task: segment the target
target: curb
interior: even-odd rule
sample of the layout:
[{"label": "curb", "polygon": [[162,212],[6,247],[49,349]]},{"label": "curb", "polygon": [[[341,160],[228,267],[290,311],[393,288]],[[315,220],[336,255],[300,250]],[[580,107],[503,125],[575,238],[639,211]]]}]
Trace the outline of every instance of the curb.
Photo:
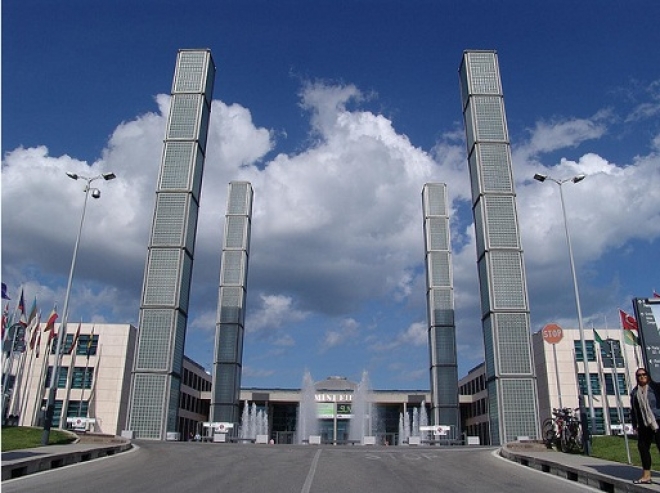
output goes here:
[{"label": "curb", "polygon": [[634,484],[628,479],[624,479],[597,472],[583,467],[576,467],[561,461],[548,458],[528,455],[522,450],[520,452],[503,447],[498,451],[502,457],[522,465],[572,481],[603,491],[610,493],[641,492],[658,491],[652,486]]},{"label": "curb", "polygon": [[[5,461],[4,456],[10,453],[3,454],[2,469],[2,481],[75,464],[113,455],[130,450],[133,446],[131,441],[121,439],[121,443],[115,443],[109,445],[93,444],[86,446],[77,444],[75,448],[68,446],[62,446],[62,448],[48,450],[52,447],[58,447],[54,445],[29,450],[11,451],[19,456]],[[116,442],[120,440],[112,440]]]}]

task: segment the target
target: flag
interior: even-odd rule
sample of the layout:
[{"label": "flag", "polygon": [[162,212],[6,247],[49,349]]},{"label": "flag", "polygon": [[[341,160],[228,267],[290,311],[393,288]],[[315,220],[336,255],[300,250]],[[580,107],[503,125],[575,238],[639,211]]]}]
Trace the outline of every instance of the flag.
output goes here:
[{"label": "flag", "polygon": [[658,293],[654,290],[653,293],[653,297],[656,298],[660,298],[660,294]]},{"label": "flag", "polygon": [[39,358],[40,353],[41,339],[41,331],[36,331],[38,334],[36,342],[36,350],[35,357],[38,358]]},{"label": "flag", "polygon": [[27,324],[30,325],[36,316],[37,314],[37,300],[36,296],[35,296],[30,312],[27,318]]},{"label": "flag", "polygon": [[4,340],[4,334],[5,330],[9,323],[9,303],[6,303],[5,307],[2,314],[2,336]]},{"label": "flag", "polygon": [[81,327],[82,322],[80,322],[74,335],[69,352],[69,354],[72,354],[75,350],[76,349],[76,345],[80,335]]},{"label": "flag", "polygon": [[29,346],[31,350],[34,350],[37,339],[38,336],[40,341],[40,333],[41,333],[39,329],[41,313],[38,311],[33,323],[34,325],[31,336]]},{"label": "flag", "polygon": [[634,317],[619,309],[620,317],[622,326],[624,330],[633,330],[638,331],[638,324]]},{"label": "flag", "polygon": [[27,320],[25,312],[25,304],[24,300],[23,289],[21,289],[21,292],[17,308],[20,313],[19,322],[19,323],[25,327],[27,326]]},{"label": "flag", "polygon": [[54,324],[58,317],[57,310],[57,306],[55,305],[49,316],[44,329],[44,332],[49,331],[54,332]]},{"label": "flag", "polygon": [[89,339],[87,343],[86,353],[86,357],[89,358],[91,354],[92,345],[93,343],[94,333],[95,327],[93,326]]},{"label": "flag", "polygon": [[10,300],[9,296],[7,294],[7,286],[4,282],[2,283],[1,284],[1,291],[2,299]]},{"label": "flag", "polygon": [[639,339],[637,335],[631,330],[624,330],[624,342],[629,345],[640,345]]},{"label": "flag", "polygon": [[594,338],[597,343],[601,345],[605,344],[604,343],[604,341],[600,336],[594,328],[593,330]]}]

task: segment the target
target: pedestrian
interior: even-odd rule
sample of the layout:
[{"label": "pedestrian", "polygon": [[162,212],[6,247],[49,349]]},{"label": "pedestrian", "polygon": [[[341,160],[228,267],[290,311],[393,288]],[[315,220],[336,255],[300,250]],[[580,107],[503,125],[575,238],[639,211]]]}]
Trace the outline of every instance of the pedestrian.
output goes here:
[{"label": "pedestrian", "polygon": [[638,447],[643,469],[641,478],[634,480],[635,484],[652,484],[651,469],[651,458],[650,449],[654,441],[660,452],[660,384],[652,380],[646,368],[638,368],[635,373],[637,385],[630,394],[631,408],[631,419],[633,427],[637,432],[638,442]]}]

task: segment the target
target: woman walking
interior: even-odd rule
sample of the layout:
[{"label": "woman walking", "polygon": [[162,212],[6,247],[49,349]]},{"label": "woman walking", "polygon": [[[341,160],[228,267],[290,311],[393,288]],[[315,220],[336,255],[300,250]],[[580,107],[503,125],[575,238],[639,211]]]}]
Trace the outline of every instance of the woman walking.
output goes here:
[{"label": "woman walking", "polygon": [[632,391],[630,396],[631,404],[631,417],[633,428],[637,431],[639,451],[643,470],[641,478],[632,482],[636,484],[652,484],[651,469],[651,459],[650,448],[654,441],[660,452],[660,384],[653,381],[645,368],[638,368],[635,373],[637,385]]}]

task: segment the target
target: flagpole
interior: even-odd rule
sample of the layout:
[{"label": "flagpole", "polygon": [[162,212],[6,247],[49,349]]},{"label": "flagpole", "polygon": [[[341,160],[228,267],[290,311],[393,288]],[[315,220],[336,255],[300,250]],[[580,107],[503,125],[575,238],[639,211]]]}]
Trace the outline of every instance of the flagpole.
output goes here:
[{"label": "flagpole", "polygon": [[91,188],[91,182],[101,178],[105,180],[111,180],[116,177],[114,173],[105,173],[92,177],[87,177],[73,173],[67,172],[67,176],[76,180],[80,178],[87,182],[84,189],[85,195],[80,222],[73,253],[65,297],[62,320],[56,348],[56,359],[53,372],[52,371],[46,410],[45,422],[42,437],[42,445],[47,445],[49,440],[50,430],[52,425],[57,387],[57,380],[61,358],[61,350],[63,338],[66,332],[66,328],[68,319],[68,310],[74,271],[83,227],[88,200],[91,190],[94,198],[100,198],[100,191],[96,188]]},{"label": "flagpole", "polygon": [[45,385],[46,383],[46,378],[50,360],[50,349],[52,344],[52,340],[50,337],[44,349],[40,378],[35,401],[35,408],[33,418],[33,422],[36,426],[41,419],[40,413],[42,406],[42,402],[46,389]]},{"label": "flagpole", "polygon": [[[62,408],[62,415],[66,414],[68,418],[68,407],[70,399],[70,394],[72,386],[73,378],[75,370],[76,350],[77,340],[76,335],[79,335],[82,322],[82,319],[77,330],[71,342],[70,350],[68,354],[72,356],[69,364],[69,368],[67,376],[66,393]],[[63,421],[61,418],[59,428],[64,430],[64,420]]]},{"label": "flagpole", "polygon": [[[596,336],[597,333],[593,327],[591,328],[594,333],[594,339],[598,342],[597,359],[599,380],[601,385],[601,389],[606,388],[606,384],[604,376],[604,367],[601,349],[601,340],[600,336]],[[611,423],[609,419],[609,405],[606,391],[603,395],[602,389],[601,391],[601,397],[603,401],[603,413],[604,421],[610,425],[610,434],[611,432]],[[605,420],[606,410],[608,411],[607,415],[608,417],[606,422]]]},{"label": "flagpole", "polygon": [[[80,399],[79,410],[79,415],[82,415],[82,407],[84,400],[84,394],[86,386],[90,355],[91,355],[91,350],[93,343],[94,331],[94,327],[93,327],[88,340],[86,351],[86,360],[85,367],[83,375],[83,382],[81,395]],[[86,413],[86,417],[88,417],[89,412],[89,406],[88,404]]]},{"label": "flagpole", "polygon": [[[27,412],[28,404],[29,399],[27,397],[29,394],[29,390],[30,386],[33,381],[33,377],[32,368],[33,368],[35,352],[34,347],[30,349],[30,356],[28,368],[27,377],[25,381],[24,393],[23,394],[25,397],[22,403],[20,411],[20,421],[22,425],[26,425],[24,417]],[[39,330],[38,324],[35,330]]]},{"label": "flagpole", "polygon": [[612,375],[615,393],[617,404],[617,416],[623,432],[625,445],[626,447],[628,464],[632,464],[627,434],[625,429],[625,425],[623,417],[622,404],[620,396],[619,388],[618,383],[618,375],[616,359],[616,355],[613,346],[613,340],[608,338],[609,343],[613,362]]}]

